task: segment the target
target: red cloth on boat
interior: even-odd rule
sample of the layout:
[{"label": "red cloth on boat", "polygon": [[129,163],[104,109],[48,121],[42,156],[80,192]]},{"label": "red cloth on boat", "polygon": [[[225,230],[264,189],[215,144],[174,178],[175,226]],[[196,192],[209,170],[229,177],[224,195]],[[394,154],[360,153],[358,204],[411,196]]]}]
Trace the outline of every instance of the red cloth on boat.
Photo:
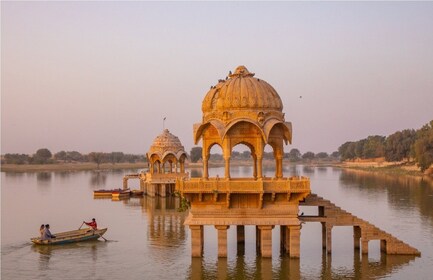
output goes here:
[{"label": "red cloth on boat", "polygon": [[97,225],[96,221],[94,221],[87,223],[86,221],[85,224],[91,227],[95,230],[97,229]]}]

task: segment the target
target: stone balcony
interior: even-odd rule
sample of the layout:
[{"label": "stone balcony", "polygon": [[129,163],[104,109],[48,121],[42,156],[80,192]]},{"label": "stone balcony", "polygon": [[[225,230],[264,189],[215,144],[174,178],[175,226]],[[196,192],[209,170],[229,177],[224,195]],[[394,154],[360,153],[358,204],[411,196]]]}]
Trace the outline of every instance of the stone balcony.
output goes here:
[{"label": "stone balcony", "polygon": [[264,194],[278,194],[310,193],[310,180],[306,177],[291,177],[287,178],[277,179],[267,178],[256,180],[252,178],[233,178],[229,180],[225,179],[213,178],[206,179],[198,178],[194,178],[187,180],[178,180],[176,183],[176,190],[183,194],[215,193]]}]

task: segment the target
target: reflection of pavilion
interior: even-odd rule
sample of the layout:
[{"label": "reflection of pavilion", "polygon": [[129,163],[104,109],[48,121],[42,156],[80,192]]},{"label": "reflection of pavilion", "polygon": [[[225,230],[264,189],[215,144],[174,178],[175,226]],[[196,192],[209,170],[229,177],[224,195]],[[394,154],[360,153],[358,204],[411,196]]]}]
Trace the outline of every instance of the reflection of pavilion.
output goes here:
[{"label": "reflection of pavilion", "polygon": [[147,158],[149,163],[149,171],[145,173],[133,174],[128,174],[123,177],[123,187],[124,189],[128,188],[128,179],[140,179],[140,189],[149,196],[158,196],[165,197],[174,193],[176,178],[185,178],[189,176],[185,171],[185,165],[186,153],[183,146],[180,141],[179,138],[170,133],[168,129],[165,129],[162,134],[156,137],[147,154]]},{"label": "reflection of pavilion", "polygon": [[141,207],[143,212],[147,214],[148,231],[148,235],[151,241],[155,244],[159,244],[163,246],[180,246],[186,238],[186,234],[184,224],[186,214],[177,210],[179,207],[179,199],[175,197],[168,197],[164,198],[160,197],[151,197],[145,196],[140,198],[132,198],[124,201],[125,205],[132,207]]},{"label": "reflection of pavilion", "polygon": [[348,278],[357,279],[377,279],[392,274],[392,272],[406,265],[416,258],[413,256],[391,255],[381,254],[379,262],[371,262],[366,258],[361,258],[358,250],[358,254],[354,254],[352,267],[338,267],[338,269],[333,269],[331,255],[322,254],[322,260],[321,269],[318,275],[312,275],[311,271],[306,271],[305,276],[301,269],[300,260],[291,258],[283,257],[275,263],[270,258],[262,258],[258,255],[254,262],[247,263],[244,256],[238,255],[233,265],[228,265],[227,260],[219,260],[214,263],[206,263],[200,258],[192,258],[188,279],[281,279],[299,279],[303,278],[326,279],[344,279]]}]

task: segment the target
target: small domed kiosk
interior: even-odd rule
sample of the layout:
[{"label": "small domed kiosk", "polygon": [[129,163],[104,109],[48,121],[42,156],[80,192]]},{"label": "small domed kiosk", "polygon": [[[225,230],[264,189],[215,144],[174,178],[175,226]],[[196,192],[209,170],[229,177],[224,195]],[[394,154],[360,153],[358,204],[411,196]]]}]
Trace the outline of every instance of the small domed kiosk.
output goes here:
[{"label": "small domed kiosk", "polygon": [[140,187],[143,192],[149,196],[157,196],[165,197],[174,193],[175,189],[175,183],[177,178],[183,179],[188,177],[189,173],[185,173],[185,162],[187,155],[178,137],[170,133],[168,129],[164,129],[162,133],[155,138],[149,150],[146,154],[149,166],[149,172],[137,174],[129,174],[124,177],[124,188],[127,188],[127,180],[133,178],[138,178],[140,181]]},{"label": "small domed kiosk", "polygon": [[[293,257],[300,257],[300,222],[298,218],[299,201],[303,200],[310,192],[310,183],[308,178],[300,177],[284,178],[282,170],[283,148],[284,144],[292,143],[292,124],[285,120],[281,98],[273,87],[265,81],[257,77],[244,66],[240,66],[224,80],[220,81],[208,91],[202,103],[202,122],[194,125],[193,136],[196,144],[202,139],[203,177],[177,181],[176,188],[191,204],[189,215],[185,222],[191,228],[192,256],[202,257],[204,226],[215,226],[218,232],[218,256],[227,257],[227,229],[232,225],[237,227],[238,242],[245,242],[245,226],[255,226],[257,247],[263,257],[272,257],[272,230],[276,224],[281,226],[282,246]],[[230,158],[232,149],[239,144],[249,147],[253,160],[254,171],[252,178],[230,178]],[[225,162],[225,178],[209,178],[208,165],[210,150],[213,145],[219,145],[222,149]],[[273,148],[276,169],[274,178],[264,178],[262,168],[262,161],[266,144]]]}]

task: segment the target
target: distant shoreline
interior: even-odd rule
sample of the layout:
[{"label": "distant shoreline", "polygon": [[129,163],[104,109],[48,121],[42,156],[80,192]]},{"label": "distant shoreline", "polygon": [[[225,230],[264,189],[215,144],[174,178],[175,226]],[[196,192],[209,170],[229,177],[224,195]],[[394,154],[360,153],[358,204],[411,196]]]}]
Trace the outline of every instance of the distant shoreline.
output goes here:
[{"label": "distant shoreline", "polygon": [[100,164],[98,169],[97,164],[93,163],[86,162],[84,163],[65,163],[43,164],[24,164],[20,165],[14,164],[1,164],[1,172],[40,172],[63,171],[72,171],[95,170],[109,170],[132,169],[147,168],[148,164],[144,162],[134,163],[118,163],[114,164],[110,163],[106,163]]}]

